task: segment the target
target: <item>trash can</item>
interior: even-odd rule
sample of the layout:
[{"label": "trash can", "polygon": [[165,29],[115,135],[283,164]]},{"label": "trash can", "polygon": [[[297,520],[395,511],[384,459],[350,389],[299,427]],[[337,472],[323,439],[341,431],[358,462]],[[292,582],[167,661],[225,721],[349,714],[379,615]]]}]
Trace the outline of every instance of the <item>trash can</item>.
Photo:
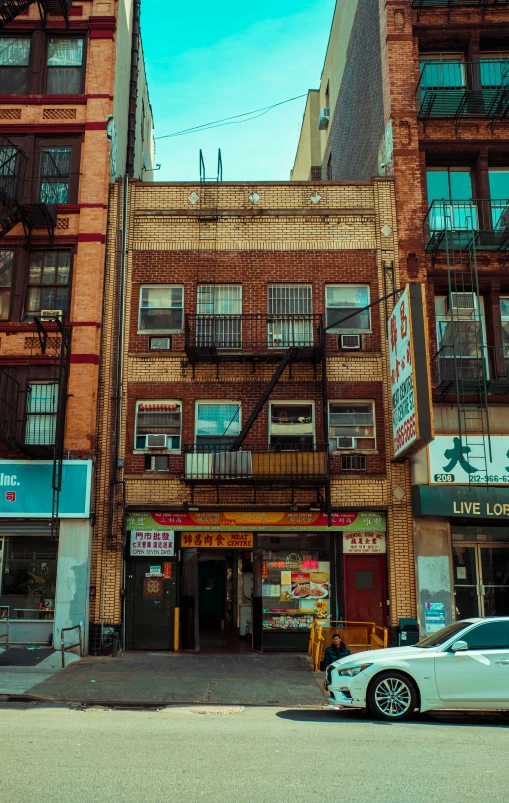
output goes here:
[{"label": "trash can", "polygon": [[419,641],[419,629],[417,619],[409,618],[400,618],[399,622],[398,637],[398,646],[409,646],[415,644]]}]

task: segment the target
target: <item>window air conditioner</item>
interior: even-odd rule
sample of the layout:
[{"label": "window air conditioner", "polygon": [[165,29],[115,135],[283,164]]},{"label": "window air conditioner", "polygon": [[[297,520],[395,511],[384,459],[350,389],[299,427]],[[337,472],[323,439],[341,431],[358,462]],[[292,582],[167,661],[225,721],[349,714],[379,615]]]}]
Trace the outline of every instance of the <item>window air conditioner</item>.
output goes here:
[{"label": "window air conditioner", "polygon": [[361,338],[360,334],[344,334],[339,336],[340,343],[339,344],[341,349],[361,349]]},{"label": "window air conditioner", "polygon": [[150,337],[150,350],[170,350],[172,347],[172,342],[171,337]]},{"label": "window air conditioner", "polygon": [[355,448],[354,437],[349,437],[339,436],[335,438],[336,442],[336,449],[351,449]]},{"label": "window air conditioner", "polygon": [[471,317],[477,308],[477,296],[472,292],[461,292],[459,293],[452,293],[447,298],[448,311],[458,314]]},{"label": "window air conditioner", "polygon": [[63,318],[63,310],[59,309],[42,309],[40,316],[41,320],[54,320]]},{"label": "window air conditioner", "polygon": [[167,448],[167,434],[146,434],[146,448]]},{"label": "window air conditioner", "polygon": [[319,130],[324,130],[328,127],[330,119],[330,108],[323,108],[320,110],[319,121]]}]

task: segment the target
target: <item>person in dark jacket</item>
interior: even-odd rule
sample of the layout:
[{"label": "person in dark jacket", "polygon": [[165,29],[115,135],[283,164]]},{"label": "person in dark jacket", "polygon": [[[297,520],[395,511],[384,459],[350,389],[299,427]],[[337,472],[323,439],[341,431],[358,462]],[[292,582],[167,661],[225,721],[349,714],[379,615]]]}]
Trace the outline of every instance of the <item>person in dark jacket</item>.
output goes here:
[{"label": "person in dark jacket", "polygon": [[350,655],[350,651],[341,638],[339,634],[335,633],[332,637],[332,644],[326,649],[323,664],[323,672],[331,664],[336,661]]}]

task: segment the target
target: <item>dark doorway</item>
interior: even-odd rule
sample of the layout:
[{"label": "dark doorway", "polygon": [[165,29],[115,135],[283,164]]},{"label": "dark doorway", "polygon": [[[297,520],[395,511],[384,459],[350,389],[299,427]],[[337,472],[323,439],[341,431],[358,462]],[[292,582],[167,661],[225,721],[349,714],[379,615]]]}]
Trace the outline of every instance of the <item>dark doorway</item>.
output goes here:
[{"label": "dark doorway", "polygon": [[174,614],[176,599],[175,560],[158,558],[146,559],[130,559],[128,566],[127,589],[127,614],[126,631],[127,649],[174,650]]},{"label": "dark doorway", "polygon": [[385,555],[345,555],[344,564],[345,619],[349,621],[362,622],[373,622],[381,626],[385,626],[386,616]]},{"label": "dark doorway", "polygon": [[221,631],[225,629],[226,609],[226,562],[222,560],[208,560],[199,563],[199,625],[200,631]]}]

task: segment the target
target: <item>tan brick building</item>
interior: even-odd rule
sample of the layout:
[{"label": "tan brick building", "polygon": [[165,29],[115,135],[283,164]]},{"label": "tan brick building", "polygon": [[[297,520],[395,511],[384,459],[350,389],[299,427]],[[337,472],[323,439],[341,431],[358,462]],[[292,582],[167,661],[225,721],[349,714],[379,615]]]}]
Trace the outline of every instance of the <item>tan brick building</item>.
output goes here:
[{"label": "tan brick building", "polygon": [[493,1],[402,0],[385,4],[372,0],[337,3],[319,90],[311,90],[292,178],[298,179],[312,174],[335,180],[366,179],[377,174],[394,176],[401,281],[426,284],[435,432],[434,442],[412,459],[412,474],[419,622],[422,633],[456,617],[509,615],[509,551],[507,446],[509,284],[507,274],[509,174],[508,63],[509,8]]},{"label": "tan brick building", "polygon": [[139,26],[140,0],[87,0],[77,5],[68,0],[0,3],[0,467],[2,482],[0,505],[0,617],[10,621],[10,642],[59,643],[63,626],[82,625],[87,643],[93,467],[96,455],[96,423],[103,300],[105,250],[110,183],[125,173],[150,180],[153,157],[153,123],[145,78]]},{"label": "tan brick building", "polygon": [[[388,292],[386,266],[393,266],[396,284],[399,276],[393,180],[382,178],[364,182],[220,183],[129,183],[128,202],[119,183],[112,189],[100,395],[98,500],[109,499],[107,510],[98,505],[93,551],[91,620],[95,629],[120,629],[127,648],[199,648],[215,637],[251,633],[257,649],[305,649],[312,616],[374,621],[393,625],[415,611],[415,589],[407,574],[413,559],[409,466],[391,463],[387,338],[383,304],[374,303]],[[119,244],[117,221],[125,219],[127,231],[126,259]],[[118,445],[110,439],[118,431]]]}]

